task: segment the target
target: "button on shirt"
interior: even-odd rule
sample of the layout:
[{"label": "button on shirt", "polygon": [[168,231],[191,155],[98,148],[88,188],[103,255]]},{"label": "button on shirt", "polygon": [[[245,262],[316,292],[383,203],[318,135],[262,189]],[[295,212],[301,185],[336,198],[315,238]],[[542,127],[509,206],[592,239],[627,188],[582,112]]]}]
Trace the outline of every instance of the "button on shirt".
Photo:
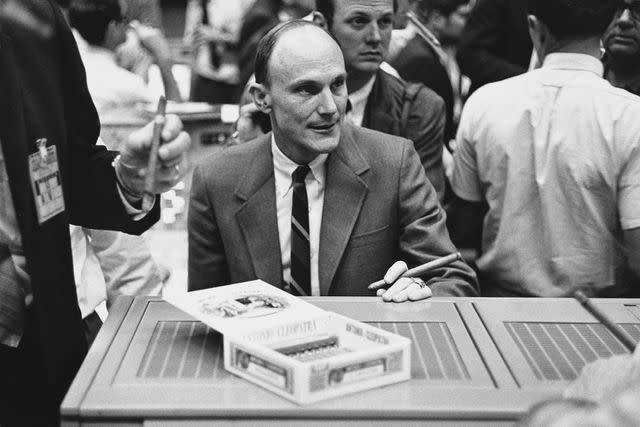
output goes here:
[{"label": "button on shirt", "polygon": [[601,62],[589,55],[557,53],[545,57],[542,68],[517,77],[482,87],[470,98],[463,112],[458,135],[452,186],[457,196],[469,201],[488,201],[489,210],[484,220],[481,258],[477,262],[487,284],[483,292],[491,295],[566,296],[578,287],[588,286],[597,295],[616,296],[626,291],[623,276],[626,264],[621,230],[640,228],[640,99],[612,86],[602,78],[603,68]]},{"label": "button on shirt", "polygon": [[[299,165],[288,158],[278,147],[272,135],[271,148],[273,157],[276,194],[276,205],[283,274],[283,278],[286,283],[290,283],[291,279],[291,220],[293,187],[292,174]],[[320,296],[318,261],[321,222],[324,199],[327,154],[322,154],[309,163],[310,172],[305,181],[309,206],[309,220],[311,287],[313,296]]]}]

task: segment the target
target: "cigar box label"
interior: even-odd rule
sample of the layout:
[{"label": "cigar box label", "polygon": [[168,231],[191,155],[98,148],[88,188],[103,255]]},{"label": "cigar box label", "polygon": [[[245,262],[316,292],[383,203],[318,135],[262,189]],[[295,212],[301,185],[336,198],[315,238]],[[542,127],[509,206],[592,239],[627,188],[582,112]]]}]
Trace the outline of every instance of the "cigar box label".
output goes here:
[{"label": "cigar box label", "polygon": [[272,362],[267,361],[260,357],[250,353],[234,345],[231,350],[233,356],[232,365],[236,368],[257,379],[290,393],[292,393],[293,387],[293,376],[289,369],[278,365]]},{"label": "cigar box label", "polygon": [[245,295],[220,301],[202,303],[201,307],[201,311],[206,314],[222,318],[250,318],[267,316],[272,315],[286,309],[289,305],[286,300],[277,296],[257,293],[253,294]]}]

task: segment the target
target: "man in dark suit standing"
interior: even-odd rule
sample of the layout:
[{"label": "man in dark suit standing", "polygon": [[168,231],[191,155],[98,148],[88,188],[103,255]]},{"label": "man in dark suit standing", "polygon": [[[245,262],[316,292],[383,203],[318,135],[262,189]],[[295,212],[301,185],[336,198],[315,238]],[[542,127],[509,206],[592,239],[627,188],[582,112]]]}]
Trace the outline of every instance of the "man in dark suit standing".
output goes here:
[{"label": "man in dark suit standing", "polygon": [[347,86],[349,94],[350,109],[347,114],[347,120],[356,125],[412,140],[428,178],[441,198],[444,194],[444,173],[442,161],[446,113],[444,102],[434,91],[421,85],[409,84],[380,69],[381,63],[386,59],[392,32],[392,21],[395,10],[395,1],[389,0],[317,0],[314,21],[328,30],[337,41],[343,54],[348,75]]},{"label": "man in dark suit standing", "polygon": [[[71,32],[58,8],[48,0],[0,1],[0,375],[0,425],[53,425],[59,422],[59,406],[87,351],[75,290],[68,229],[70,223],[97,228],[108,228],[139,235],[159,218],[158,204],[150,210],[142,210],[141,203],[152,129],[149,125],[125,140],[120,154],[95,146],[99,131],[98,118],[87,89],[84,71]],[[161,149],[154,193],[165,191],[176,183],[178,169],[190,139],[181,129],[180,121],[172,115],[165,120],[162,137],[167,143]]]},{"label": "man in dark suit standing", "polygon": [[343,57],[337,44],[323,29],[305,21],[293,21],[271,30],[260,43],[256,60],[256,83],[250,88],[256,106],[270,116],[273,132],[248,143],[232,147],[200,164],[194,172],[189,218],[189,289],[194,290],[257,278],[300,295],[372,295],[366,285],[383,278],[392,286],[382,297],[386,301],[416,300],[435,295],[475,295],[476,279],[471,269],[461,261],[430,272],[421,278],[398,278],[408,267],[403,263],[393,263],[400,258],[412,267],[455,251],[445,227],[445,218],[411,141],[342,123],[347,101],[346,74]]}]

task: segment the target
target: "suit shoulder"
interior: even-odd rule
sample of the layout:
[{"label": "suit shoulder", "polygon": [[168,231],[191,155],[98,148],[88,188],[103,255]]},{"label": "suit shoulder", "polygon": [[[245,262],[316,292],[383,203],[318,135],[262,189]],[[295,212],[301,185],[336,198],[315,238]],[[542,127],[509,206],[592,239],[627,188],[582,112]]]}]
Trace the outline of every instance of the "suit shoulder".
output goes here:
[{"label": "suit shoulder", "polygon": [[361,151],[369,159],[389,161],[387,160],[400,161],[403,153],[409,147],[413,148],[413,143],[411,140],[401,137],[366,128],[354,126],[345,126],[347,132],[351,133],[353,140],[358,146]]},{"label": "suit shoulder", "polygon": [[234,179],[240,176],[256,155],[262,150],[269,149],[264,147],[265,144],[269,144],[269,138],[261,137],[246,143],[223,148],[209,155],[198,161],[197,165],[203,178],[207,180],[211,178],[218,182],[227,178]]}]

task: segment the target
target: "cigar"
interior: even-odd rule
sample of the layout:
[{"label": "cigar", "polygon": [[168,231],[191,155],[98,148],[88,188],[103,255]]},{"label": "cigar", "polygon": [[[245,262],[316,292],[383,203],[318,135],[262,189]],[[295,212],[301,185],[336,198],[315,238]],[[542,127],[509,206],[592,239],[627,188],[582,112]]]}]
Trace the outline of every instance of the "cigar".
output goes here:
[{"label": "cigar", "polygon": [[636,344],[632,337],[623,329],[618,325],[608,316],[594,305],[591,301],[582,291],[578,290],[573,295],[575,299],[579,301],[581,305],[608,329],[627,349],[632,354],[636,348]]},{"label": "cigar", "polygon": [[155,194],[154,189],[155,185],[156,173],[158,166],[158,151],[161,144],[161,132],[165,123],[166,99],[163,95],[159,100],[156,114],[154,118],[152,141],[149,156],[145,179],[144,191],[142,203],[142,207],[143,211],[151,210],[155,201]]},{"label": "cigar", "polygon": [[[430,271],[447,265],[459,260],[462,260],[462,255],[458,252],[451,254],[431,261],[406,271],[401,277],[413,277],[420,276]],[[391,285],[382,280],[373,283],[368,286],[368,290],[376,290],[382,287]]]}]

